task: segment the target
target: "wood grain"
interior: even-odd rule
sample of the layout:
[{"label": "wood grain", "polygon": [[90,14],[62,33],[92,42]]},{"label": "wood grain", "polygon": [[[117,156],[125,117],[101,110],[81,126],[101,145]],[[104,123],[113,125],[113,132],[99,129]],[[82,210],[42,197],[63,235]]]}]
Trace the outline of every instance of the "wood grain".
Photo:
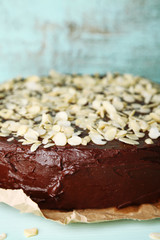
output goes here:
[{"label": "wood grain", "polygon": [[159,0],[96,0],[89,1],[83,0],[32,0],[32,2],[27,0],[0,0],[0,81],[20,75],[24,76],[32,74],[45,75],[51,69],[55,69],[62,72],[69,73],[77,72],[78,73],[93,73],[98,72],[102,74],[108,71],[117,72],[127,72],[148,77],[156,81],[160,81],[160,4]]}]

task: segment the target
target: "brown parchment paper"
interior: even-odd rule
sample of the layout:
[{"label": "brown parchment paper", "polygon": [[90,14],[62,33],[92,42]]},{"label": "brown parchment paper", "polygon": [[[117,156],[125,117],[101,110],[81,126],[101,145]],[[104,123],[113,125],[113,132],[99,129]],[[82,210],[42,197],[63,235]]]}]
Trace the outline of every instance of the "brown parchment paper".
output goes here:
[{"label": "brown parchment paper", "polygon": [[16,190],[4,189],[0,188],[0,201],[13,207],[19,210],[23,213],[32,213],[39,216],[64,224],[68,224],[72,222],[81,222],[86,223],[101,222],[115,220],[123,219],[146,220],[160,218],[160,202],[155,204],[143,204],[139,206],[133,206],[125,208],[119,210],[115,208],[97,209],[74,210],[69,212],[54,210],[43,210],[39,208],[37,204],[30,199],[23,191],[22,189]]}]

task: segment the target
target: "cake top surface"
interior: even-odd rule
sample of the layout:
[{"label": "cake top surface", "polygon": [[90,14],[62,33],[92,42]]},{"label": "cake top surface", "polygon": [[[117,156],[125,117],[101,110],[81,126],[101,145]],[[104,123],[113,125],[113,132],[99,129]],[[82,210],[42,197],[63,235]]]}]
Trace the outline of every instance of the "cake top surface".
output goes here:
[{"label": "cake top surface", "polygon": [[63,75],[52,71],[48,77],[43,77],[33,76],[23,79],[17,78],[0,85],[0,137],[8,137],[7,141],[11,141],[15,139],[23,145],[31,145],[31,151],[34,151],[41,145],[46,148],[56,145],[61,146],[68,144],[72,146],[81,145],[86,145],[92,142],[97,145],[105,145],[110,141],[117,140],[132,145],[139,145],[143,138],[146,144],[150,144],[154,143],[154,139],[158,139],[160,135],[160,88],[145,78],[138,77],[127,74],[122,75],[109,73],[105,76],[101,77],[98,75],[93,76],[85,75],[81,76],[77,75]]}]

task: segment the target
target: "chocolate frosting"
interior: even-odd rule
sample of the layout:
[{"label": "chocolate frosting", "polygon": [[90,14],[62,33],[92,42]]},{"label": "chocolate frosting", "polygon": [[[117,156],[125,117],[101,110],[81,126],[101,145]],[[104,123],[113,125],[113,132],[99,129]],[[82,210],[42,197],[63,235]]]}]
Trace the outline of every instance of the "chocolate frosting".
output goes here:
[{"label": "chocolate frosting", "polygon": [[62,147],[54,146],[46,149],[40,146],[35,152],[30,152],[30,146],[19,143],[16,139],[11,142],[7,142],[5,137],[0,137],[0,187],[8,189],[17,189],[22,188],[26,194],[32,198],[41,208],[67,210],[75,209],[115,207],[119,208],[131,205],[138,205],[144,203],[151,203],[160,200],[160,139],[156,140],[154,144],[148,145],[142,140],[138,146],[128,145],[116,140],[109,142],[105,145],[99,146],[92,143],[86,146],[81,146],[73,147],[69,145]]}]

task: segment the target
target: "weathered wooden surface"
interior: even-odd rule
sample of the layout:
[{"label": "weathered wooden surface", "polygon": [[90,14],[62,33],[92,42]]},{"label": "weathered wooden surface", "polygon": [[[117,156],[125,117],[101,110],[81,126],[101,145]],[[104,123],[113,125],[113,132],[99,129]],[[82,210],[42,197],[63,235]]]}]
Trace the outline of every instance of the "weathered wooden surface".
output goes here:
[{"label": "weathered wooden surface", "polygon": [[97,72],[104,73],[108,71],[128,72],[145,76],[157,81],[160,79],[160,0],[89,0],[34,0],[30,1],[26,0],[0,0],[0,80],[11,78],[20,75],[25,75],[36,74],[43,75],[48,73],[49,69],[53,68],[59,71],[64,72],[92,73]]}]

